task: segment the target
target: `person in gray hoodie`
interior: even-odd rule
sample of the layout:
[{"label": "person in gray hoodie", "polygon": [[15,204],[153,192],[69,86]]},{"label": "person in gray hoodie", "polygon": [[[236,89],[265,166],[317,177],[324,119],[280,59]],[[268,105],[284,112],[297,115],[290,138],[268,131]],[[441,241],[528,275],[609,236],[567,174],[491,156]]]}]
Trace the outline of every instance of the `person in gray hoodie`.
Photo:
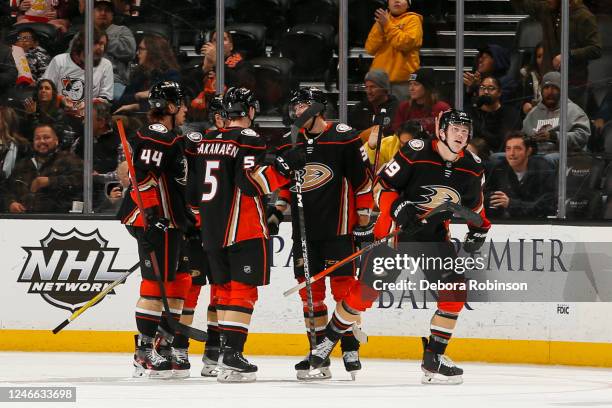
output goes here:
[{"label": "person in gray hoodie", "polygon": [[[546,158],[554,164],[558,162],[559,152],[558,154],[560,103],[560,92],[561,76],[559,72],[552,71],[544,75],[542,82],[542,100],[528,113],[523,122],[523,131],[526,135],[534,138],[538,144],[538,152],[547,153]],[[591,133],[589,119],[585,112],[576,104],[568,99],[568,121],[569,127],[567,134],[568,152],[585,150],[586,145]]]},{"label": "person in gray hoodie", "polygon": [[114,94],[113,99],[118,100],[127,86],[129,78],[129,62],[135,58],[136,52],[136,42],[132,33],[128,27],[113,24],[114,12],[114,7],[111,0],[94,0],[94,24],[97,28],[106,32],[108,39],[108,44],[104,55],[110,60],[113,66],[114,78]]}]

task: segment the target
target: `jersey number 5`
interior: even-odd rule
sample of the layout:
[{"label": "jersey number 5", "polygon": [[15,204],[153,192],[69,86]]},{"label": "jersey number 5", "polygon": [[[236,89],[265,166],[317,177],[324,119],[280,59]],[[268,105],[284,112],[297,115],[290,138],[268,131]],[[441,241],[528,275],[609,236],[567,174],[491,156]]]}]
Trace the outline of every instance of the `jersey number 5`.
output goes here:
[{"label": "jersey number 5", "polygon": [[147,165],[151,163],[152,162],[158,167],[160,167],[163,154],[163,153],[160,152],[156,150],[147,149],[143,149],[141,152],[140,159],[146,163]]},{"label": "jersey number 5", "polygon": [[218,170],[220,167],[220,161],[217,160],[213,161],[208,161],[205,163],[204,184],[206,185],[210,185],[210,192],[202,194],[202,201],[209,201],[213,199],[216,194],[218,187],[218,181],[217,176],[213,174],[213,170]]}]

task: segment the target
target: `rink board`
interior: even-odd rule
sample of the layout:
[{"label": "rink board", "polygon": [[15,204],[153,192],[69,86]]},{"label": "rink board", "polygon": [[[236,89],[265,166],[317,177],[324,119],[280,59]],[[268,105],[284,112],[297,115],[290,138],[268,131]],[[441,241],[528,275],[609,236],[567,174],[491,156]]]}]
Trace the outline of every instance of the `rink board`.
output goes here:
[{"label": "rink board", "polygon": [[[103,220],[19,220],[1,219],[0,224],[0,248],[4,269],[0,275],[0,298],[3,306],[0,310],[0,350],[55,351],[133,351],[134,309],[140,281],[138,270],[101,302],[88,310],[59,334],[54,336],[50,331],[93,295],[86,296],[115,279],[138,262],[135,241],[118,222]],[[612,325],[605,324],[612,312],[612,303],[575,303],[561,305],[568,308],[561,314],[557,303],[480,303],[463,312],[448,353],[458,360],[529,363],[612,366]],[[292,271],[290,225],[282,223],[280,235],[274,239],[274,251],[271,285],[261,288],[246,350],[252,354],[301,355],[307,351],[299,297],[283,298],[282,292],[295,284]],[[436,303],[414,304],[387,299],[365,313],[363,327],[372,339],[361,349],[364,357],[420,359],[421,347],[419,337],[428,334],[429,320]],[[612,241],[612,227],[541,225],[495,225],[489,235],[495,240],[541,239],[546,240],[608,242]],[[209,291],[203,290],[194,325],[205,328],[205,311]],[[455,236],[463,236],[465,227],[460,225],[452,230]],[[199,352],[202,345],[196,344],[193,351]]]}]

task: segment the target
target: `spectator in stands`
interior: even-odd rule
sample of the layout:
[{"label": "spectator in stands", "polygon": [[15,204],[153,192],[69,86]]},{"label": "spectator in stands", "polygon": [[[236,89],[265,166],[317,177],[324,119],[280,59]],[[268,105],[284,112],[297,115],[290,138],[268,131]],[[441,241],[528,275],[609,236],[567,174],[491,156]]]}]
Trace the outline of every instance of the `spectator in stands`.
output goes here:
[{"label": "spectator in stands", "polygon": [[612,118],[612,87],[610,87],[603,100],[597,112],[593,116],[593,122],[595,129],[600,133],[606,125]]},{"label": "spectator in stands", "polygon": [[485,186],[485,202],[487,207],[487,215],[492,218],[541,218],[555,214],[555,192],[556,180],[554,168],[544,159],[540,156],[534,156],[537,150],[537,146],[535,142],[520,132],[509,133],[504,144],[507,159],[492,169]]},{"label": "spectator in stands", "polygon": [[510,50],[495,44],[490,44],[485,47],[479,49],[475,64],[472,72],[464,72],[463,77],[464,83],[466,87],[466,101],[477,98],[480,84],[482,80],[485,76],[493,76],[498,79],[501,86],[501,98],[502,102],[509,102],[514,96],[516,91],[517,83],[515,79],[508,72],[510,65]]},{"label": "spectator in stands", "polygon": [[523,117],[541,101],[541,84],[542,78],[545,74],[543,66],[544,56],[544,49],[542,43],[538,43],[535,48],[529,64],[521,68],[520,73],[520,80],[518,96],[519,96],[521,105],[521,113]]},{"label": "spectator in stands", "polygon": [[[71,116],[82,119],[84,115],[84,68],[85,52],[84,33],[82,29],[75,38],[70,52],[57,55],[52,60],[42,78],[51,80],[55,85],[64,102],[65,112]],[[108,40],[106,33],[94,27],[94,36],[93,59],[94,66],[93,79],[93,97],[112,101],[113,93],[113,72],[112,63],[107,59],[103,57]]]},{"label": "spectator in stands", "polygon": [[[94,207],[98,206],[105,198],[105,187],[106,183],[118,180],[116,172],[117,165],[125,159],[119,136],[112,125],[112,117],[110,104],[106,102],[101,101],[93,103],[93,119],[92,123],[93,139],[93,162],[92,167],[93,171],[92,175],[93,179],[93,203]],[[82,159],[84,158],[84,141],[82,136],[75,140],[71,150]]]},{"label": "spectator in stands", "polygon": [[21,47],[24,50],[32,77],[34,82],[41,78],[48,66],[51,58],[48,52],[39,45],[38,39],[35,31],[25,26],[21,28],[18,28],[16,40],[14,45]]},{"label": "spectator in stands", "polygon": [[138,65],[130,77],[130,81],[125,91],[118,104],[120,106],[115,113],[137,111],[144,112],[148,111],[148,102],[149,90],[153,84],[167,80],[176,81],[180,81],[179,67],[173,51],[167,39],[157,35],[145,34],[139,44],[137,49]]},{"label": "spectator in stands", "polygon": [[450,109],[450,105],[443,101],[438,100],[435,86],[434,71],[430,68],[421,68],[409,77],[408,87],[409,91],[409,100],[401,102],[395,114],[392,125],[395,132],[397,131],[403,122],[410,120],[418,120],[421,124],[425,131],[431,135],[435,135],[435,119],[439,113]]},{"label": "spectator in stands", "polygon": [[604,97],[597,111],[592,115],[593,133],[589,142],[589,147],[591,151],[597,152],[604,151],[607,153],[612,153],[612,87],[608,87],[608,91]]},{"label": "spectator in stands", "polygon": [[17,77],[17,71],[14,60],[12,56],[12,51],[10,47],[0,41],[0,98],[4,99],[8,93],[14,89]]},{"label": "spectator in stands", "polygon": [[114,12],[113,2],[110,0],[94,0],[94,23],[95,27],[106,32],[108,39],[105,56],[110,60],[113,66],[114,80],[114,94],[113,99],[117,100],[120,98],[128,83],[129,69],[129,64],[134,58],[136,51],[136,41],[130,29],[125,26],[113,24]]},{"label": "spectator in stands", "polygon": [[[416,139],[427,140],[429,136],[425,133],[421,124],[417,121],[407,121],[401,125],[395,134],[390,136],[385,137],[381,140],[381,144],[379,156],[379,168],[386,163],[389,162],[402,147],[411,140]],[[372,131],[367,142],[364,143],[364,147],[368,155],[371,164],[374,165],[375,161],[377,141],[377,131]]]},{"label": "spectator in stands", "polygon": [[475,105],[472,106],[470,110],[473,122],[473,136],[484,140],[491,152],[500,152],[503,147],[503,142],[506,134],[511,130],[520,130],[522,126],[522,122],[518,109],[511,104],[503,104],[501,101],[501,88],[499,80],[493,76],[487,75],[481,80]]},{"label": "spectator in stands", "polygon": [[365,44],[366,52],[375,57],[369,69],[382,69],[388,73],[391,83],[391,91],[401,102],[408,97],[408,88],[407,83],[410,75],[418,70],[420,66],[419,52],[423,41],[423,30],[422,25],[423,19],[421,15],[408,11],[409,5],[409,0],[388,0],[388,10],[377,9],[374,16],[375,22],[370,31]]},{"label": "spectator in stands", "polygon": [[[586,105],[586,85],[588,81],[588,64],[590,60],[601,58],[602,44],[596,20],[594,16],[583,3],[582,0],[569,0],[569,32],[570,49],[569,62],[569,97],[584,109]],[[543,64],[544,72],[560,69],[561,61],[560,51],[561,47],[561,0],[510,0],[518,12],[524,12],[532,16],[541,23],[543,34],[544,58]]]},{"label": "spectator in stands", "polygon": [[[559,128],[561,74],[553,71],[546,74],[543,79],[542,86],[542,100],[526,117],[523,122],[523,131],[526,135],[534,138],[538,144],[538,150],[543,153],[558,152]],[[577,105],[568,99],[568,122],[569,128],[567,134],[568,151],[579,151],[584,149],[590,136],[590,122],[585,112]],[[546,156],[554,162],[558,162],[558,153]]]},{"label": "spectator in stands", "polygon": [[52,123],[57,128],[60,124],[64,122],[64,114],[62,98],[57,95],[57,89],[52,81],[47,79],[42,79],[37,82],[33,96],[24,100],[24,104],[25,114],[21,124],[22,134],[32,141],[34,126],[40,123]]},{"label": "spectator in stands", "polygon": [[70,0],[11,0],[11,4],[17,8],[17,24],[36,22],[48,23],[54,26],[62,33],[66,33],[70,25],[70,17],[78,15],[78,2]]},{"label": "spectator in stands", "polygon": [[12,174],[17,161],[30,155],[30,144],[26,139],[22,137],[18,130],[18,118],[16,112],[11,108],[4,106],[0,106],[0,202],[3,206],[2,209],[6,208],[6,203],[3,202],[5,194],[7,190],[7,180]]},{"label": "spectator in stands", "polygon": [[121,202],[130,185],[127,162],[123,161],[117,165],[116,172],[119,184],[110,183],[106,186],[111,186],[104,200],[94,211],[97,213],[117,213],[121,205]]},{"label": "spectator in stands", "polygon": [[8,210],[12,213],[66,213],[70,210],[73,200],[82,200],[82,187],[83,165],[81,160],[72,153],[58,150],[59,140],[53,126],[42,124],[37,126],[34,131],[33,156],[18,160],[12,175],[9,179],[7,195]]},{"label": "spectator in stands", "polygon": [[395,95],[390,94],[390,83],[388,75],[385,71],[379,69],[369,70],[364,79],[366,98],[350,109],[348,122],[354,129],[363,130],[370,128],[373,124],[373,117],[379,114],[382,108],[386,110],[385,116],[389,118],[387,126],[383,127],[383,132],[386,136],[393,133],[391,120],[394,116],[399,103]]},{"label": "spectator in stands", "polygon": [[[225,89],[217,93],[216,86],[216,31],[211,36],[210,41],[205,42],[200,49],[200,53],[203,58],[201,64],[196,66],[189,75],[195,97],[191,102],[192,114],[197,114],[199,112],[206,114],[206,109],[214,95],[218,93],[224,93]],[[237,87],[241,86],[250,89],[254,89],[254,78],[251,71],[251,65],[245,61],[242,55],[234,50],[234,42],[231,34],[226,31],[223,38],[224,50],[224,62],[225,88],[230,87]]]}]

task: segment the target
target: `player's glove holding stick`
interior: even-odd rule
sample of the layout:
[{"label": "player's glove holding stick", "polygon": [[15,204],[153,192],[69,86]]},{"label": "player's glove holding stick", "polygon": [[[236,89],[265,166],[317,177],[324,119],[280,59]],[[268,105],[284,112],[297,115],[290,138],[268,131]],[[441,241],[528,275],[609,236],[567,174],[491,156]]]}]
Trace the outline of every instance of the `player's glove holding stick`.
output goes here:
[{"label": "player's glove holding stick", "polygon": [[277,156],[275,158],[273,163],[276,170],[284,176],[291,179],[291,172],[302,169],[306,163],[306,155],[303,147],[297,146],[283,152]]},{"label": "player's glove holding stick", "polygon": [[415,228],[421,224],[418,215],[417,210],[413,203],[410,201],[399,198],[392,203],[391,210],[391,218],[395,221],[396,225],[404,231],[408,231]]},{"label": "player's glove holding stick", "polygon": [[276,206],[271,205],[266,208],[266,212],[267,224],[270,235],[278,235],[280,223],[284,220],[283,212],[279,210]]},{"label": "player's glove holding stick", "polygon": [[354,228],[353,231],[354,240],[356,244],[360,245],[363,243],[375,242],[374,230],[375,224],[371,219],[366,225],[359,225]]},{"label": "player's glove holding stick", "polygon": [[469,232],[466,234],[463,245],[463,249],[468,253],[472,253],[477,251],[481,248],[485,241],[488,230],[472,226],[469,227]]}]

